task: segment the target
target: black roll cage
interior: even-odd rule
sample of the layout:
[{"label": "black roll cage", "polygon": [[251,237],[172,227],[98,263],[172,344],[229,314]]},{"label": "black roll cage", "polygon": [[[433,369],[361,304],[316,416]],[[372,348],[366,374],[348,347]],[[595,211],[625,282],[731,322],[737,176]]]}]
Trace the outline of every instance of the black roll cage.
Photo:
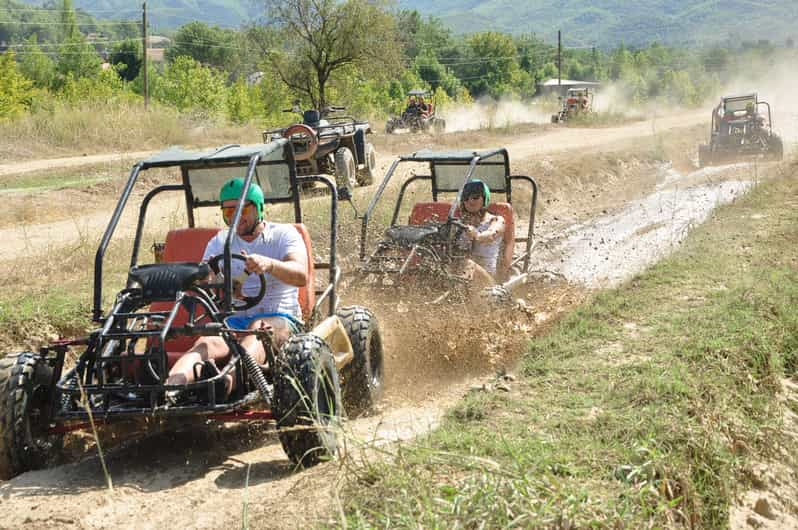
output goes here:
[{"label": "black roll cage", "polygon": [[[246,162],[247,170],[241,196],[235,210],[230,226],[236,226],[239,222],[247,194],[258,165],[288,165],[291,196],[286,198],[266,198],[266,203],[293,203],[295,223],[302,223],[302,212],[299,190],[302,183],[319,182],[329,189],[331,215],[330,228],[330,256],[328,262],[314,262],[314,268],[318,270],[329,269],[329,282],[325,288],[315,291],[317,301],[311,314],[316,314],[325,300],[329,302],[328,315],[334,315],[337,304],[336,286],[342,276],[337,261],[337,223],[338,196],[335,183],[329,177],[322,175],[297,176],[292,143],[282,140],[283,160],[261,162],[261,152],[228,157],[224,156],[224,150],[242,147],[238,145],[230,145],[219,148],[207,157],[184,160],[142,161],[134,166],[96,251],[93,284],[93,304],[92,317],[94,322],[103,323],[102,298],[103,261],[112,237],[141,172],[153,168],[180,167],[182,183],[158,186],[146,194],[140,206],[130,263],[130,267],[137,265],[147,211],[150,201],[159,194],[164,192],[183,191],[185,195],[188,227],[195,227],[194,208],[220,205],[220,201],[204,201],[194,200],[188,170],[197,168],[240,167]],[[226,314],[232,314],[232,275],[224,275],[225,293],[221,309]],[[233,231],[228,231],[224,249],[224,268],[230,270]]]},{"label": "black roll cage", "polygon": [[[405,162],[429,163],[430,175],[413,175],[401,185],[390,223],[390,227],[396,226],[405,192],[409,185],[417,180],[430,181],[433,201],[438,202],[439,193],[457,193],[448,211],[447,222],[452,221],[466,183],[471,181],[478,165],[487,165],[504,166],[504,188],[490,188],[491,193],[504,193],[508,203],[512,204],[512,181],[527,181],[533,189],[530,207],[530,219],[526,237],[515,238],[515,243],[525,243],[524,270],[528,269],[534,233],[535,212],[538,193],[538,185],[532,177],[524,175],[510,175],[509,152],[504,148],[483,151],[474,151],[469,154],[460,153],[449,156],[444,153],[421,152],[400,156],[393,162],[361,218],[360,250],[359,255],[361,261],[366,259],[368,224],[374,210],[399,165]],[[440,187],[435,170],[436,164],[467,166],[462,183],[457,189]],[[498,155],[502,157],[502,161],[488,161]]]}]

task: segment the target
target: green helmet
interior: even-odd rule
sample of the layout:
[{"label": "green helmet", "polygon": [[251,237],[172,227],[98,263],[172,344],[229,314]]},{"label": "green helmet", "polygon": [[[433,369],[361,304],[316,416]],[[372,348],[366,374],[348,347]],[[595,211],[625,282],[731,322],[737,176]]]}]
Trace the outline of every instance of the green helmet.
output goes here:
[{"label": "green helmet", "polygon": [[480,192],[484,199],[483,207],[486,208],[490,205],[490,191],[488,185],[479,179],[475,179],[466,183],[462,190],[461,200],[464,201],[470,195]]},{"label": "green helmet", "polygon": [[[239,199],[243,190],[244,182],[244,178],[233,178],[224,183],[220,191],[220,202]],[[245,199],[252,202],[257,208],[259,221],[263,219],[264,194],[261,188],[257,183],[253,181],[249,188]]]}]

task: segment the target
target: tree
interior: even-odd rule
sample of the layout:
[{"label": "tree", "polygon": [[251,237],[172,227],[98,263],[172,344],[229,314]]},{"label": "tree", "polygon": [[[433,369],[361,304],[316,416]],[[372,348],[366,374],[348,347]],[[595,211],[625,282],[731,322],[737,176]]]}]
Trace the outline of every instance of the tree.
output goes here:
[{"label": "tree", "polygon": [[485,32],[475,34],[469,38],[470,59],[459,67],[460,77],[473,96],[477,97],[485,95],[496,97],[513,92],[513,81],[519,79],[520,71],[517,59],[517,50],[512,38],[508,35],[496,32]]},{"label": "tree", "polygon": [[36,34],[32,34],[26,41],[26,50],[20,62],[20,70],[25,77],[31,80],[36,87],[47,89],[51,87],[55,78],[55,63],[44,53],[38,45],[38,39]]},{"label": "tree", "polygon": [[138,75],[143,61],[142,51],[140,41],[131,39],[127,39],[122,42],[115,45],[109,58],[109,62],[113,65],[122,65],[118,70],[120,77],[126,81],[133,81]]},{"label": "tree", "polygon": [[0,121],[13,118],[25,111],[29,103],[29,93],[32,85],[31,81],[27,79],[18,71],[14,52],[10,51],[0,55]]},{"label": "tree", "polygon": [[306,96],[315,108],[325,108],[328,104],[327,86],[333,76],[349,66],[354,66],[357,71],[368,72],[374,79],[387,78],[400,68],[400,51],[397,42],[395,19],[388,11],[383,0],[347,0],[343,2],[336,0],[265,0],[268,23],[281,37],[282,45],[280,49],[272,49],[267,54],[267,59],[285,84],[299,94]]},{"label": "tree", "polygon": [[180,56],[167,66],[161,75],[155,76],[152,80],[152,94],[154,99],[170,105],[182,111],[192,111],[202,114],[216,114],[222,110],[225,102],[226,89],[224,77],[216,71],[202,65],[190,57]]},{"label": "tree", "polygon": [[58,53],[57,70],[61,86],[69,76],[75,79],[95,75],[99,72],[101,61],[93,46],[88,43],[77,27],[74,11],[71,0],[63,0],[61,16],[61,22],[64,36]]},{"label": "tree", "polygon": [[181,27],[176,33],[171,45],[165,52],[166,59],[170,62],[181,56],[187,56],[206,66],[210,66],[220,69],[228,70],[232,59],[236,56],[236,37],[233,31],[223,29],[216,26],[211,27],[201,21],[195,21]]}]

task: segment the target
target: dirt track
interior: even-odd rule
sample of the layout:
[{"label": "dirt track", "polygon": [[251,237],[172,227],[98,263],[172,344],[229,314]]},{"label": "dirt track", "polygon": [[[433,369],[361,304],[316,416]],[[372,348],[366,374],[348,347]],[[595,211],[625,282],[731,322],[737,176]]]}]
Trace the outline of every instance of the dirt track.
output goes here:
[{"label": "dirt track", "polygon": [[[114,489],[109,492],[98,459],[92,453],[79,461],[51,469],[27,473],[0,485],[0,528],[98,528],[128,526],[133,520],[139,528],[173,527],[224,528],[241,527],[242,499],[249,498],[249,525],[254,528],[300,528],[333,512],[336,475],[340,469],[335,463],[294,474],[273,434],[243,427],[219,430],[196,426],[178,434],[162,434],[112,450],[108,458]],[[388,395],[377,416],[347,423],[347,444],[352,447],[363,441],[406,440],[436,424],[443,408],[458,398],[478,379],[490,378],[496,371],[511,368],[528,335],[542,332],[557,315],[582,301],[583,288],[559,281],[540,280],[519,293],[524,302],[509,314],[462,312],[442,314],[440,306],[416,305],[395,295],[350,291],[346,301],[365,301],[381,319],[386,337]],[[655,191],[729,179],[742,181],[751,176],[748,166],[735,166],[708,174],[679,175],[667,174],[667,168],[644,165],[626,170],[623,178],[604,178],[596,172],[596,182],[584,182],[566,176],[558,168],[575,169],[563,151],[600,152],[622,142],[701,123],[702,115],[687,114],[667,120],[649,121],[600,130],[550,129],[514,140],[507,145],[515,169],[539,168],[537,156],[546,154],[554,168],[542,183],[542,209],[538,223],[542,257],[535,267],[560,274],[557,263],[568,263],[569,252],[598,255],[600,262],[628,253],[627,247],[562,245],[572,237],[581,242],[604,226],[610,232],[617,229],[609,219],[641,217],[634,207]],[[99,234],[110,216],[108,208],[90,213],[75,212],[73,220],[30,226],[24,233],[13,228],[0,230],[6,257],[41,251],[56,243],[60,246],[86,233]],[[627,241],[655,229],[669,220],[643,218],[643,225],[617,238]],[[667,201],[695,201],[695,195],[674,193]],[[692,221],[688,220],[670,230],[684,232]],[[379,164],[384,167],[392,157],[383,154]],[[481,322],[487,333],[478,333],[474,322]],[[659,245],[675,244],[679,239],[672,237]],[[249,470],[249,489],[242,487]]]}]

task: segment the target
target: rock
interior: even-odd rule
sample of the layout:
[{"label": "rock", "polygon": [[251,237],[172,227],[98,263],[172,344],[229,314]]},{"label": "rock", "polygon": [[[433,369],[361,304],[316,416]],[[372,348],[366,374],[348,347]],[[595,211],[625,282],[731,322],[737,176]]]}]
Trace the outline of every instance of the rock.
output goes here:
[{"label": "rock", "polygon": [[754,511],[758,514],[766,518],[771,520],[776,519],[776,515],[773,511],[770,502],[764,497],[760,497],[756,502],[754,507]]}]

